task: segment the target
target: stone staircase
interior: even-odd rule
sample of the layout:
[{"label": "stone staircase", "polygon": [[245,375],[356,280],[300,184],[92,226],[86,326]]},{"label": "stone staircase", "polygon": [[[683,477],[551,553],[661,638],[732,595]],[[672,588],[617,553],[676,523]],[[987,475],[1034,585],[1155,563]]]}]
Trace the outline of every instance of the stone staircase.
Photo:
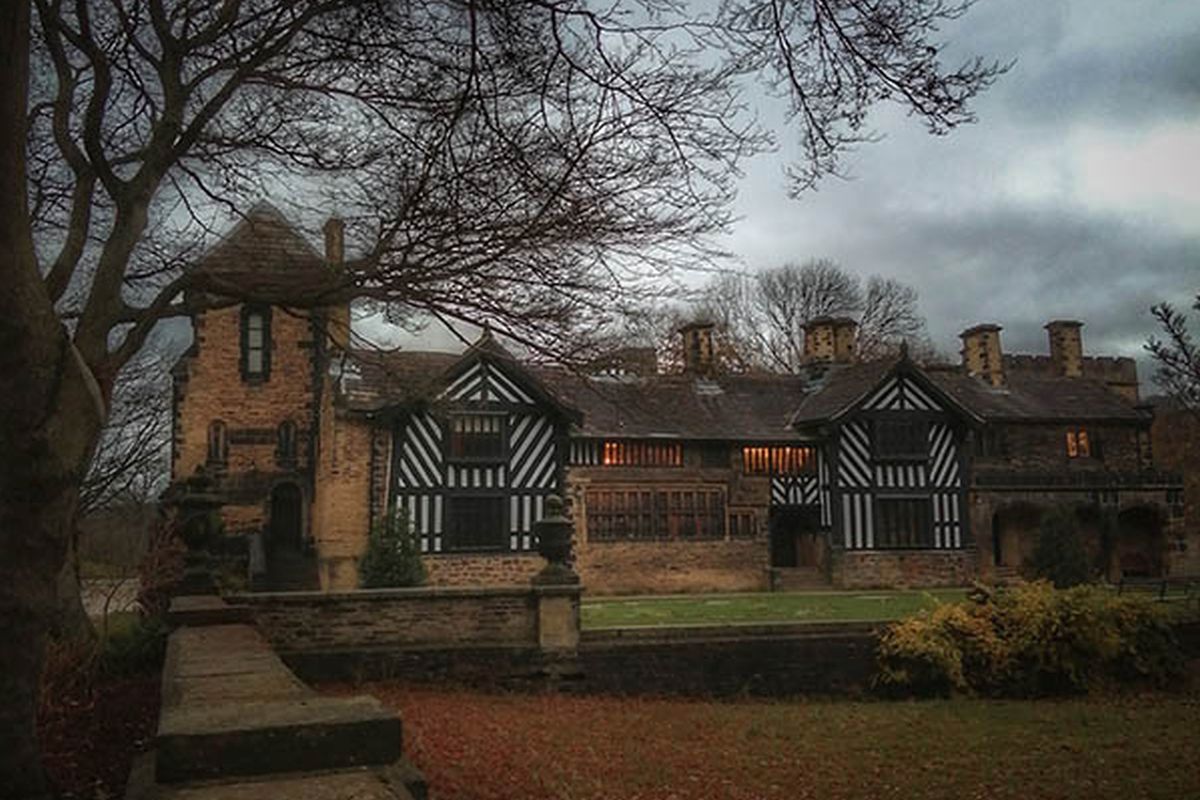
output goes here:
[{"label": "stone staircase", "polygon": [[172,619],[181,626],[170,635],[163,673],[162,706],[154,748],[134,765],[125,800],[234,800],[273,797],[313,800],[425,800],[428,791],[420,775],[401,755],[401,720],[371,696],[328,697],[315,694],[286,667],[260,633],[246,621],[246,609],[228,606],[216,596],[178,597],[172,604]]},{"label": "stone staircase", "polygon": [[794,592],[827,590],[831,588],[829,582],[821,571],[816,567],[771,567],[768,571],[768,586],[772,592]]},{"label": "stone staircase", "polygon": [[993,580],[996,585],[1009,585],[1022,582],[1023,580],[1019,568],[1008,566],[995,566],[993,569]]}]

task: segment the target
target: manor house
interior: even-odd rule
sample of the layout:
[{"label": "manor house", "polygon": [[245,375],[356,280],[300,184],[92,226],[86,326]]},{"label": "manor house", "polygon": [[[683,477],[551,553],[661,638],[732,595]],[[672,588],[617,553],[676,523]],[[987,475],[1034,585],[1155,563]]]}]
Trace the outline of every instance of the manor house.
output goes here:
[{"label": "manor house", "polygon": [[[402,515],[411,524],[433,584],[523,584],[542,566],[532,531],[552,493],[567,497],[576,528],[575,562],[587,591],[632,593],[815,587],[935,586],[1014,577],[1028,564],[1042,513],[1063,506],[1076,513],[1096,569],[1111,578],[1200,572],[1200,544],[1184,534],[1181,482],[1156,469],[1151,437],[1153,411],[1141,405],[1134,361],[1084,356],[1080,322],[1048,322],[1048,356],[1003,353],[998,325],[979,325],[963,332],[961,364],[921,367],[906,356],[856,364],[854,320],[814,319],[805,326],[806,368],[801,375],[727,374],[718,368],[710,325],[683,327],[683,369],[660,370],[652,349],[629,348],[589,373],[522,363],[487,332],[464,353],[359,350],[349,343],[349,307],[341,302],[311,311],[276,305],[195,305],[193,344],[175,367],[173,478],[182,482],[201,470],[213,484],[227,534],[263,537],[269,588],[352,588],[370,529],[388,515]],[[341,223],[329,221],[321,253],[271,206],[259,205],[193,267],[207,274],[206,286],[297,287],[321,287],[343,264]]]}]

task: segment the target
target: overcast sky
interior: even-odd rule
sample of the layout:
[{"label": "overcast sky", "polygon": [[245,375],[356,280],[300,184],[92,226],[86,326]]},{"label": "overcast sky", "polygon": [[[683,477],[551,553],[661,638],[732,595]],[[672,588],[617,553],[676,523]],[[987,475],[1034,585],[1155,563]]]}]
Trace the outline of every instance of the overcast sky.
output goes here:
[{"label": "overcast sky", "polygon": [[1184,306],[1200,287],[1200,2],[1190,0],[984,0],[946,35],[957,51],[1018,62],[977,104],[979,122],[944,137],[930,137],[913,121],[890,109],[875,115],[875,128],[887,138],[862,148],[848,163],[853,180],[824,182],[817,192],[789,202],[780,175],[783,155],[751,164],[737,206],[742,219],[727,241],[752,269],[790,258],[831,257],[853,271],[891,276],[916,286],[934,340],[944,351],[957,352],[959,331],[979,321],[1002,324],[1006,351],[1045,352],[1044,321],[1063,317],[1083,320],[1086,351],[1137,356],[1154,327],[1147,308],[1162,299]]},{"label": "overcast sky", "polygon": [[[984,0],[944,34],[954,55],[974,54],[1017,63],[976,105],[979,122],[942,137],[932,137],[900,111],[881,106],[871,121],[884,140],[864,146],[845,162],[852,180],[830,180],[798,200],[788,200],[783,169],[797,148],[784,132],[779,152],[749,162],[737,205],[740,220],[724,242],[748,270],[828,256],[855,273],[891,276],[917,287],[934,342],[946,353],[957,354],[959,331],[981,321],[1003,325],[1002,343],[1008,352],[1046,352],[1044,322],[1054,318],[1082,319],[1086,352],[1143,357],[1142,345],[1154,329],[1148,306],[1165,299],[1184,307],[1200,287],[1200,3],[1195,0]],[[445,338],[427,334],[426,343],[444,347]],[[1148,363],[1142,358],[1142,380],[1150,379]]]}]

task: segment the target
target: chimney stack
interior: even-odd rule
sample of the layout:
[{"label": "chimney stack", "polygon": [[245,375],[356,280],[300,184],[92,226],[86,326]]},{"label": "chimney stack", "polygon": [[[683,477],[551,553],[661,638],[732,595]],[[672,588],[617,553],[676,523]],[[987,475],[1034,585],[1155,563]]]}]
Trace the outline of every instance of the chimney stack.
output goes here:
[{"label": "chimney stack", "polygon": [[804,337],[803,359],[805,363],[850,363],[855,360],[857,323],[852,318],[822,316],[810,320],[803,325]]},{"label": "chimney stack", "polygon": [[1005,377],[1000,339],[1001,326],[993,324],[980,324],[963,331],[960,336],[963,341],[962,363],[968,374],[984,378],[994,387],[1002,387],[1005,383]]},{"label": "chimney stack", "polygon": [[345,225],[343,220],[337,217],[330,217],[323,226],[326,260],[330,267],[340,269],[344,264],[344,243]]},{"label": "chimney stack", "polygon": [[714,326],[711,322],[703,321],[696,321],[683,326],[678,330],[682,337],[684,364],[685,373],[703,375],[711,375],[715,370],[715,356],[713,334]]},{"label": "chimney stack", "polygon": [[1048,333],[1050,356],[1060,375],[1068,377],[1081,377],[1083,362],[1081,328],[1084,326],[1082,322],[1071,320],[1052,320],[1044,326]]},{"label": "chimney stack", "polygon": [[[351,320],[350,305],[348,300],[331,305],[326,314],[325,330],[330,343],[336,349],[344,351],[349,349]],[[344,233],[345,227],[343,220],[337,217],[330,217],[323,226],[326,262],[331,270],[340,272],[344,266],[345,254]]]}]

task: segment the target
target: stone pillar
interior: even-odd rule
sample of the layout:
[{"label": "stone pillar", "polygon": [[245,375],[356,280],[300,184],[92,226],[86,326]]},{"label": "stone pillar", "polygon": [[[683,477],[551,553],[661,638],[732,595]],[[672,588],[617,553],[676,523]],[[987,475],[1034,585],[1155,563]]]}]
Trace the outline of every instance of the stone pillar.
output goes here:
[{"label": "stone pillar", "polygon": [[538,550],[547,562],[547,566],[532,578],[537,603],[538,645],[544,655],[573,657],[577,650],[580,636],[579,577],[568,564],[571,552],[571,540],[575,525],[565,515],[565,503],[557,495],[546,498],[544,518],[534,523],[534,532],[538,538]]},{"label": "stone pillar", "polygon": [[1068,377],[1082,377],[1082,345],[1081,330],[1083,323],[1072,320],[1054,320],[1045,325],[1048,335],[1050,357],[1061,375]]},{"label": "stone pillar", "polygon": [[963,366],[969,375],[981,377],[995,387],[1002,387],[1006,382],[1000,338],[1001,327],[993,324],[981,324],[963,331],[960,335],[963,342],[962,357]]}]

